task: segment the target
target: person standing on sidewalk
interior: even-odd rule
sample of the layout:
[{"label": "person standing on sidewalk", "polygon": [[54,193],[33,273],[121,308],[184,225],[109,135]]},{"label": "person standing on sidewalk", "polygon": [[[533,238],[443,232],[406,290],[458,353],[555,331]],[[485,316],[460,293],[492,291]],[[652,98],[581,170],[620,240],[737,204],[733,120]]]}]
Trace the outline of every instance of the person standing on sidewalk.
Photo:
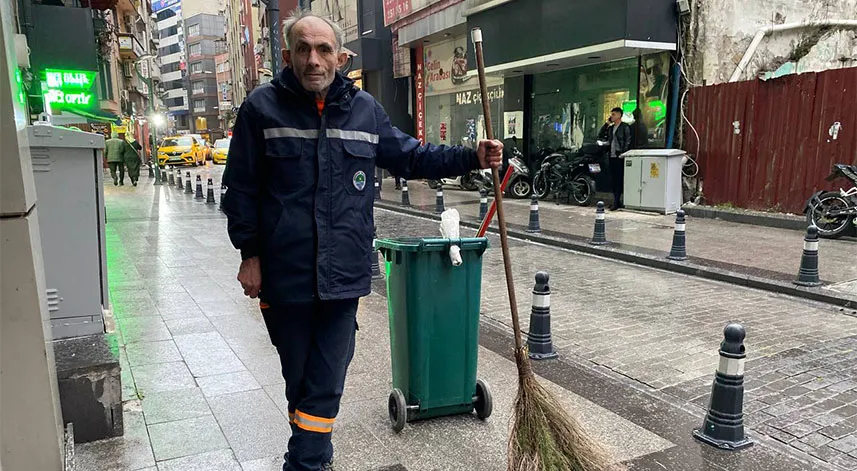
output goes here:
[{"label": "person standing on sidewalk", "polygon": [[125,159],[124,162],[133,186],[137,186],[138,179],[139,179],[141,164],[140,152],[142,148],[138,141],[132,140],[129,144],[132,152],[125,152],[124,155]]},{"label": "person standing on sidewalk", "polygon": [[[125,163],[131,159],[131,154],[136,157],[136,153],[129,143],[125,140],[124,133],[118,133],[114,132],[111,136],[105,143],[105,154],[113,181],[115,186],[120,185],[124,185],[125,171]],[[136,179],[132,176],[132,183],[136,184]],[[139,165],[136,172],[139,177]]]},{"label": "person standing on sidewalk", "polygon": [[385,168],[402,177],[439,179],[501,164],[502,142],[481,140],[477,150],[425,144],[393,127],[385,111],[374,98],[336,70],[348,61],[343,49],[344,33],[337,24],[306,11],[297,11],[283,25],[285,67],[276,79],[253,90],[238,111],[223,180],[228,189],[223,202],[231,242],[241,253],[242,260],[237,277],[247,296],[260,299],[260,308],[272,342],[280,355],[291,431],[283,471],[315,471],[332,469],[333,451],[331,435],[340,404],[347,368],[354,354],[358,298],[370,294],[375,167]]},{"label": "person standing on sidewalk", "polygon": [[611,178],[611,186],[613,190],[614,200],[611,210],[618,210],[621,206],[621,200],[624,183],[624,160],[620,155],[630,150],[632,142],[632,134],[630,126],[622,121],[623,112],[621,108],[617,107],[611,110],[610,119],[612,124],[608,132],[610,144],[609,163]]}]

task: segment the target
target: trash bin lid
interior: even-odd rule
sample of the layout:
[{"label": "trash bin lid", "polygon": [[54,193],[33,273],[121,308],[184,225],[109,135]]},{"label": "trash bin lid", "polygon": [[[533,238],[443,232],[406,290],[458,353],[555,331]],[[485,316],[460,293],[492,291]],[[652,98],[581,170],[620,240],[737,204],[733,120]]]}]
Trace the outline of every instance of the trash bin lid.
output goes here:
[{"label": "trash bin lid", "polygon": [[423,252],[448,250],[451,245],[458,245],[462,251],[474,250],[483,251],[489,246],[487,237],[480,238],[462,238],[456,239],[434,238],[405,238],[379,239],[375,240],[375,248],[407,252]]}]

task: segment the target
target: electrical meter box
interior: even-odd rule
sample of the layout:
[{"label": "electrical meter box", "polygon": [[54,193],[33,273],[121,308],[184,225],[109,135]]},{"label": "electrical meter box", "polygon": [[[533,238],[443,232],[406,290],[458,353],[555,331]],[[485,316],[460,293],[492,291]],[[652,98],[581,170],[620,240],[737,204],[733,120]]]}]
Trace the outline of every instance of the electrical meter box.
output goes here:
[{"label": "electrical meter box", "polygon": [[686,153],[679,149],[635,149],[622,154],[624,158],[624,204],[626,208],[658,212],[664,214],[675,213],[682,205],[682,161]]},{"label": "electrical meter box", "polygon": [[102,154],[105,140],[102,135],[43,124],[34,124],[27,128],[34,178],[47,293],[47,302],[54,339],[58,339],[104,333],[103,310],[109,308],[107,278]]}]

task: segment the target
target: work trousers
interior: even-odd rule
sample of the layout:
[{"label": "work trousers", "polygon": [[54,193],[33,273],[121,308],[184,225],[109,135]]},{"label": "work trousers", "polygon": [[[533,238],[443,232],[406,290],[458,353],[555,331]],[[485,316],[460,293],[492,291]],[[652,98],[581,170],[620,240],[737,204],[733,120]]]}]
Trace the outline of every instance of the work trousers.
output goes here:
[{"label": "work trousers", "polygon": [[292,434],[288,444],[288,461],[283,466],[283,471],[320,471],[323,464],[333,459],[331,437],[334,421],[338,413],[348,366],[354,355],[358,299],[348,299],[273,306],[262,305],[262,313],[272,342],[278,351],[286,387],[285,391]]},{"label": "work trousers", "polygon": [[609,169],[611,177],[611,187],[614,199],[612,208],[621,208],[621,199],[623,191],[624,181],[624,158],[609,158]]},{"label": "work trousers", "polygon": [[[108,164],[111,176],[115,182],[124,183],[125,173],[125,166],[124,162],[108,162]],[[117,169],[119,173],[118,180],[117,177]]]}]

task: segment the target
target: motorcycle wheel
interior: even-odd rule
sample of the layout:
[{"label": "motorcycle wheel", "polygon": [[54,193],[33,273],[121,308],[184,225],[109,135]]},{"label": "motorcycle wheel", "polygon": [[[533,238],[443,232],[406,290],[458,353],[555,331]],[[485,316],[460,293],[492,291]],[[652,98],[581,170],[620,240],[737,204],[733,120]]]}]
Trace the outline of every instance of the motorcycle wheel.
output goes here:
[{"label": "motorcycle wheel", "polygon": [[437,180],[427,180],[428,186],[432,189],[436,189],[441,186],[441,182]]},{"label": "motorcycle wheel", "polygon": [[589,206],[592,202],[595,196],[595,183],[593,179],[586,175],[579,175],[572,180],[571,185],[571,196],[577,206]]},{"label": "motorcycle wheel", "polygon": [[470,174],[468,174],[461,177],[461,182],[460,184],[461,188],[467,191],[473,191],[479,189],[473,178]]},{"label": "motorcycle wheel", "polygon": [[539,171],[534,177],[532,188],[534,194],[541,200],[548,196],[550,192],[550,186],[543,173]]},{"label": "motorcycle wheel", "polygon": [[507,191],[512,198],[521,199],[527,198],[531,194],[532,188],[530,184],[525,178],[519,177],[510,183],[509,187]]},{"label": "motorcycle wheel", "polygon": [[831,217],[825,215],[832,210],[840,210],[849,207],[850,203],[837,192],[826,192],[819,196],[819,203],[811,207],[807,212],[807,224],[815,225],[818,229],[818,233],[821,238],[834,239],[841,237],[845,234],[849,227],[851,216],[847,215],[842,215]]}]

